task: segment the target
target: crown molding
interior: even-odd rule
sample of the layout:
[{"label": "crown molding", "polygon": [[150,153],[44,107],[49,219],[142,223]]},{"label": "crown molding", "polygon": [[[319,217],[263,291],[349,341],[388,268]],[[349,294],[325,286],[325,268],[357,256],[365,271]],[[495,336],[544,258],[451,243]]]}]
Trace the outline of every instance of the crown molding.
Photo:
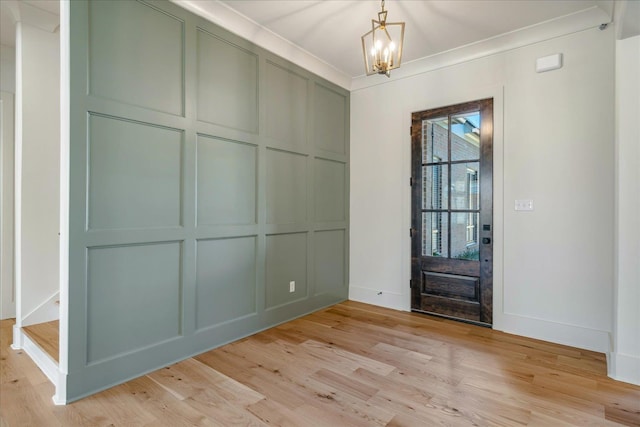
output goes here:
[{"label": "crown molding", "polygon": [[30,25],[51,33],[55,32],[59,26],[59,15],[50,12],[28,3],[22,1],[12,0],[2,0],[2,6],[10,15],[14,24],[18,22]]},{"label": "crown molding", "polygon": [[358,76],[353,78],[286,39],[263,27],[254,21],[239,13],[220,1],[206,2],[194,0],[170,0],[175,4],[220,26],[231,32],[308,70],[345,89],[353,91],[417,75],[438,69],[470,61],[592,28],[598,27],[603,23],[608,24],[613,21],[614,3],[610,0],[599,0],[590,8],[568,15],[550,20],[423,58],[404,63],[401,68],[394,70],[390,79],[383,76]]},{"label": "crown molding", "polygon": [[470,61],[544,41],[592,28],[598,27],[603,23],[607,24],[612,22],[611,11],[597,5],[588,9],[490,38],[447,51],[405,63],[402,67],[394,71],[390,78],[358,76],[353,78],[350,90],[352,91],[387,83],[394,80],[403,79],[435,70]]},{"label": "crown molding", "polygon": [[349,91],[351,84],[351,77],[286,39],[265,28],[249,18],[237,12],[225,4],[218,1],[208,2],[193,0],[170,0],[175,4],[222,27],[227,30],[313,73]]}]

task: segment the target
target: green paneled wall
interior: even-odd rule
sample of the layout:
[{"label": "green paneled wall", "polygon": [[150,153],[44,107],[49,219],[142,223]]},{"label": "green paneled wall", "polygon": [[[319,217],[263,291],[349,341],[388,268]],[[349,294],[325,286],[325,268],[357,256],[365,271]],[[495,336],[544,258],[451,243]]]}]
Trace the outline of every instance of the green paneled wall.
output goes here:
[{"label": "green paneled wall", "polygon": [[[71,401],[173,362],[348,298],[348,293],[349,101],[348,92],[166,1],[110,1],[71,1],[71,104],[69,298],[69,344],[67,399]],[[295,280],[295,291],[290,293],[289,282]]]}]

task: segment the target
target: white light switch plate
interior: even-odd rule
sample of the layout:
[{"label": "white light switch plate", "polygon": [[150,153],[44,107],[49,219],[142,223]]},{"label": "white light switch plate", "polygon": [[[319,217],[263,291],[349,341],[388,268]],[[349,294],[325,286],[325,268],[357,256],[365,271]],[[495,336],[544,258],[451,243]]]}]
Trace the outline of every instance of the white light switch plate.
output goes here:
[{"label": "white light switch plate", "polygon": [[534,209],[533,204],[533,200],[515,200],[515,210],[518,211],[533,211]]}]

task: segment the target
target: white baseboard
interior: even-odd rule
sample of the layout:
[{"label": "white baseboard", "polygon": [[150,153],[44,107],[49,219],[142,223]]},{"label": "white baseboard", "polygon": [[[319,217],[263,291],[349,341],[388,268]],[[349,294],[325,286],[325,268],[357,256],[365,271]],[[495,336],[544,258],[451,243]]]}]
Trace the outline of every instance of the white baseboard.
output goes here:
[{"label": "white baseboard", "polygon": [[[598,352],[609,354],[611,347],[611,339],[610,332],[534,318],[504,312],[500,317],[500,326],[494,325],[494,329],[513,334]],[[410,311],[410,305],[409,296],[397,293],[393,293],[350,285],[349,290],[349,300],[356,301],[403,311]]]},{"label": "white baseboard", "polygon": [[349,300],[351,300],[374,305],[402,311],[410,311],[409,298],[407,295],[382,291],[350,285],[349,288]]},{"label": "white baseboard", "polygon": [[31,358],[38,367],[47,377],[57,389],[58,387],[59,375],[59,371],[57,362],[39,346],[26,334],[24,332],[20,331],[22,335],[22,348]]},{"label": "white baseboard", "polygon": [[23,347],[23,335],[20,327],[14,324],[13,329],[13,340],[11,346],[12,350],[21,350]]},{"label": "white baseboard", "polygon": [[611,339],[610,332],[534,318],[508,313],[502,314],[502,331],[509,333],[583,349],[604,353],[609,353],[611,346]]},{"label": "white baseboard", "polygon": [[22,327],[47,322],[60,319],[60,308],[57,302],[59,301],[60,295],[59,291],[53,294],[46,300],[28,314],[22,319],[21,323]]},{"label": "white baseboard", "polygon": [[53,395],[52,399],[54,404],[59,406],[67,404],[66,381],[66,375],[59,370],[58,371],[58,380],[56,384],[54,397]]},{"label": "white baseboard", "polygon": [[609,368],[608,376],[616,380],[638,385],[640,385],[640,357],[638,356],[613,352],[608,356]]}]

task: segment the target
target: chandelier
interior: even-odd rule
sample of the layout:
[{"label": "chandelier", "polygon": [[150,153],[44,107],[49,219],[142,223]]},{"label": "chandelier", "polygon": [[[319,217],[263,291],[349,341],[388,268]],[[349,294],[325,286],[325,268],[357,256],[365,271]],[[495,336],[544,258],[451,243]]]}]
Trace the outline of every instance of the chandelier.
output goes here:
[{"label": "chandelier", "polygon": [[386,22],[387,18],[387,11],[385,11],[385,0],[381,0],[381,10],[378,14],[378,20],[371,19],[372,29],[361,37],[366,75],[383,74],[390,78],[390,71],[400,67],[402,58],[402,52],[405,22],[396,22],[392,23]]}]

